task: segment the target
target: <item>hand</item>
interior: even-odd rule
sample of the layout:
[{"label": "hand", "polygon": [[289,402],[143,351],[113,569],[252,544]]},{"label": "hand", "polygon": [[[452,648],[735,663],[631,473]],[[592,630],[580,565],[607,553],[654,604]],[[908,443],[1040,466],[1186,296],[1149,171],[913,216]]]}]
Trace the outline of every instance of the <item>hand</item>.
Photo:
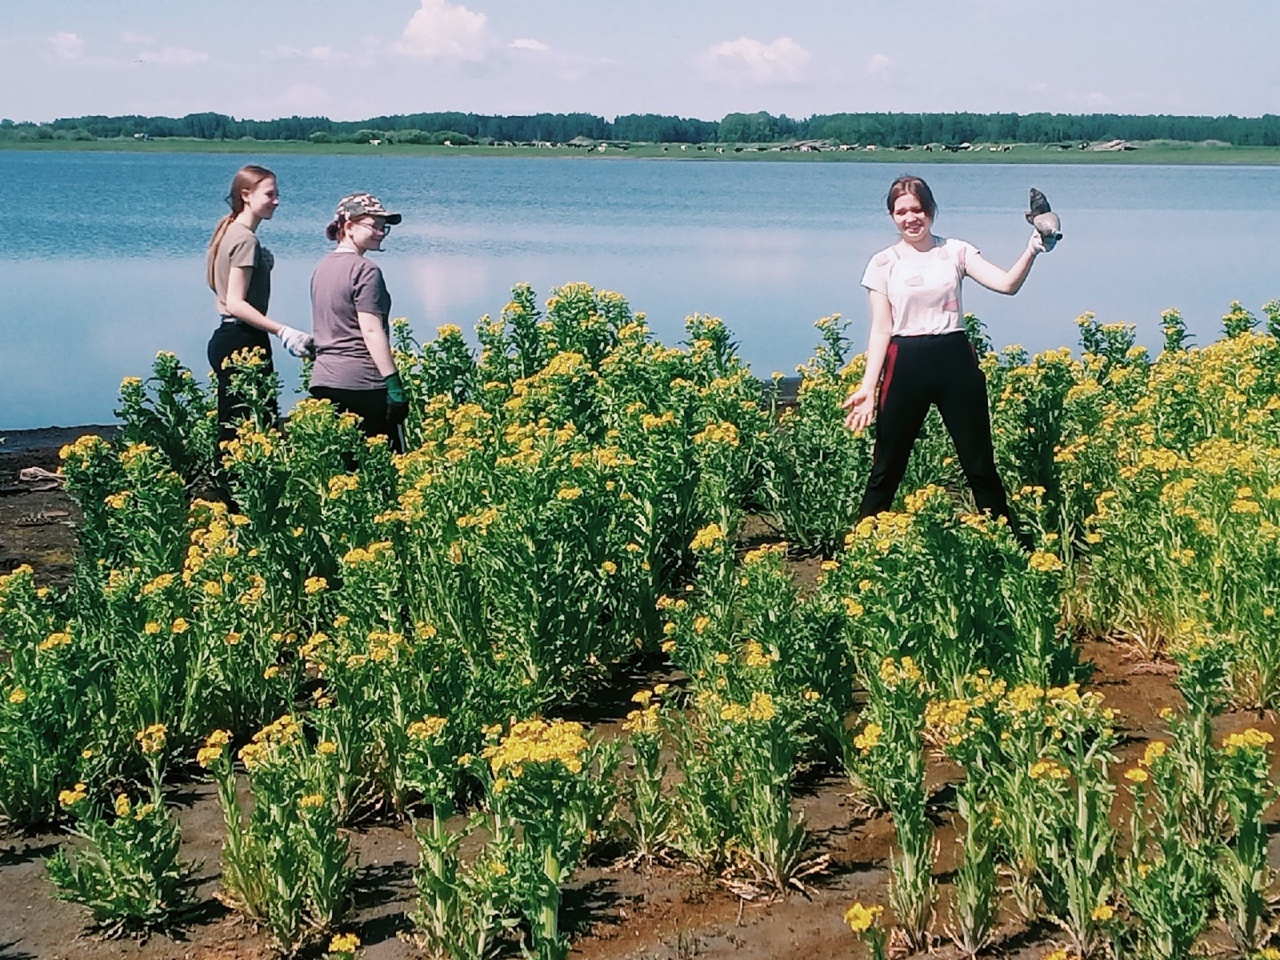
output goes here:
[{"label": "hand", "polygon": [[842,403],[842,407],[848,411],[844,421],[846,427],[852,431],[859,432],[869,426],[874,418],[875,408],[875,386],[863,384]]},{"label": "hand", "polygon": [[394,427],[404,422],[407,417],[409,406],[401,378],[396,371],[385,378],[387,393],[386,417],[389,425]]},{"label": "hand", "polygon": [[1037,230],[1033,230],[1032,234],[1028,242],[1028,249],[1035,255],[1047,252],[1051,247],[1046,244],[1045,239]]},{"label": "hand", "polygon": [[280,329],[275,332],[288,352],[297,357],[315,358],[315,347],[313,335],[286,325],[281,325]]},{"label": "hand", "polygon": [[394,400],[388,397],[386,408],[386,418],[389,426],[394,427],[402,423],[406,420],[409,408],[408,401],[403,399],[399,400]]}]

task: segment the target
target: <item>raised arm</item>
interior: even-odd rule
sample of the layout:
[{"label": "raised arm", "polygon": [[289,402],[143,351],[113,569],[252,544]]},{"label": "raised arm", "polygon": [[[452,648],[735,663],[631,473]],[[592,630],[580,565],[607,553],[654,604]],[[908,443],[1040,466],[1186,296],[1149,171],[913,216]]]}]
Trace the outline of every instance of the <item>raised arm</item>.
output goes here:
[{"label": "raised arm", "polygon": [[841,404],[846,411],[845,426],[856,432],[868,426],[874,418],[876,389],[882,373],[884,361],[892,332],[892,311],[888,296],[877,291],[869,291],[871,326],[866,359],[866,368],[860,386]]},{"label": "raised arm", "polygon": [[966,274],[983,286],[995,292],[1012,296],[1022,287],[1038,254],[1046,251],[1039,232],[1033,231],[1026,248],[1018,259],[1007,271],[989,262],[979,254],[970,256],[965,265]]}]

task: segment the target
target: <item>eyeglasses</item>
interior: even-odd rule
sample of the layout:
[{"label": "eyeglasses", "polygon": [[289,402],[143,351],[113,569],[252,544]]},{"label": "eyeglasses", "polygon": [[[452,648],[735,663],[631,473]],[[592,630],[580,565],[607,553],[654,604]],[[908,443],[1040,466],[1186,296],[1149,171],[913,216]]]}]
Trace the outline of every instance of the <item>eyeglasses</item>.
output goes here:
[{"label": "eyeglasses", "polygon": [[379,233],[385,235],[391,233],[392,225],[388,223],[384,223],[380,225],[373,221],[356,221],[357,225],[366,227],[374,233]]}]

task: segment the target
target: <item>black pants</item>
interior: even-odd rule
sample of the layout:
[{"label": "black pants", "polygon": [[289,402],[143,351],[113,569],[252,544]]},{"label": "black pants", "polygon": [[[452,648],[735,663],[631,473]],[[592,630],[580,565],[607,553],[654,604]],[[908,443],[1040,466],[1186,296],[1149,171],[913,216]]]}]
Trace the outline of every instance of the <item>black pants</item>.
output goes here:
[{"label": "black pants", "polygon": [[312,386],[309,391],[314,398],[332,402],[340,411],[355,413],[360,419],[363,432],[367,437],[380,436],[387,437],[394,452],[403,453],[400,430],[392,427],[387,418],[387,389],[356,390],[323,386]]},{"label": "black pants", "polygon": [[[235,438],[237,423],[252,414],[246,399],[234,392],[231,386],[231,371],[222,369],[224,360],[237,350],[255,347],[261,348],[265,354],[267,371],[274,371],[269,335],[264,331],[243,323],[227,321],[220,324],[209,340],[207,351],[208,360],[217,377],[218,439],[220,443]],[[279,414],[274,397],[268,414],[273,421]]]},{"label": "black pants", "polygon": [[893,337],[887,349],[877,415],[877,430],[871,473],[859,512],[862,518],[890,509],[930,405],[936,405],[955,445],[958,458],[979,510],[1005,517],[1014,525],[1003,486],[996,470],[985,377],[979,367],[976,354],[964,332],[937,335]]}]

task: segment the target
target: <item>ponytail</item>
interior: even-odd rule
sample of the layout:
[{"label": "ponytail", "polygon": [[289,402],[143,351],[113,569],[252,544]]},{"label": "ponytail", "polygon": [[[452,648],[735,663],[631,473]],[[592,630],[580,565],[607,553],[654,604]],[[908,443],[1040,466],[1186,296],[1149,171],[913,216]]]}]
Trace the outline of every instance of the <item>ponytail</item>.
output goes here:
[{"label": "ponytail", "polygon": [[239,169],[233,178],[226,201],[231,209],[230,213],[221,219],[214,231],[209,244],[206,257],[206,277],[209,288],[216,293],[214,266],[219,246],[228,226],[244,209],[243,193],[256,187],[258,183],[269,178],[275,179],[275,175],[270,169],[254,164],[248,164]]},{"label": "ponytail", "polygon": [[235,219],[235,214],[228,214],[221,219],[215,229],[209,243],[206,255],[206,277],[209,288],[216,293],[215,274],[215,263],[218,250],[222,239],[228,227]]}]

